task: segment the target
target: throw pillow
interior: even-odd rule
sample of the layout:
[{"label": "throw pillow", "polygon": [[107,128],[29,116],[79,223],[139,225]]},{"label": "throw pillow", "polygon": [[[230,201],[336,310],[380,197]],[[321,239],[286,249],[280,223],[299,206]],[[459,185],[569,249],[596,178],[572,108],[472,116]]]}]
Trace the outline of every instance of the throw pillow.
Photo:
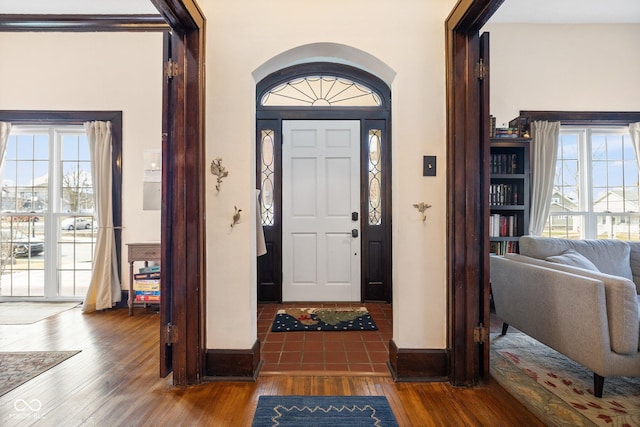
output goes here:
[{"label": "throw pillow", "polygon": [[546,260],[552,262],[573,266],[590,270],[595,271],[599,271],[597,267],[588,259],[576,251],[572,249],[568,249],[559,255],[547,257]]}]

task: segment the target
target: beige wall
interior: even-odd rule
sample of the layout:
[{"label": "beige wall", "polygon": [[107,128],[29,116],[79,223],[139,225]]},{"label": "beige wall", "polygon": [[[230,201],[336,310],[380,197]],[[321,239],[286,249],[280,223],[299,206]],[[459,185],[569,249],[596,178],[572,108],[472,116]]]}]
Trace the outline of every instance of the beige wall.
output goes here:
[{"label": "beige wall", "polygon": [[490,32],[491,78],[491,110],[499,126],[518,116],[520,110],[609,111],[640,111],[640,24],[545,25],[541,24],[487,24],[483,30]]},{"label": "beige wall", "polygon": [[[445,222],[446,206],[444,21],[454,4],[454,0],[405,0],[400,8],[396,3],[380,0],[327,1],[316,4],[294,0],[277,0],[266,2],[199,0],[207,19],[207,161],[220,156],[229,173],[218,194],[214,188],[215,178],[209,174],[207,196],[207,348],[250,348],[256,339],[255,204],[255,81],[252,74],[275,57],[295,48],[316,43],[332,43],[346,46],[371,56],[396,73],[390,82],[392,91],[393,173],[393,245],[394,339],[401,348],[444,348],[446,344],[446,307]],[[422,155],[438,155],[438,176],[422,177]],[[422,201],[433,205],[424,224],[412,205]],[[235,205],[243,209],[243,216],[239,225],[231,229],[230,224]],[[348,53],[336,49],[329,59],[359,65],[344,58]]]},{"label": "beige wall", "polygon": [[142,206],[142,162],[144,149],[161,149],[162,37],[161,33],[14,33],[0,32],[0,109],[9,110],[118,110],[123,112],[123,286],[128,288],[128,272],[125,243],[137,241],[160,241],[160,211],[143,211]]}]

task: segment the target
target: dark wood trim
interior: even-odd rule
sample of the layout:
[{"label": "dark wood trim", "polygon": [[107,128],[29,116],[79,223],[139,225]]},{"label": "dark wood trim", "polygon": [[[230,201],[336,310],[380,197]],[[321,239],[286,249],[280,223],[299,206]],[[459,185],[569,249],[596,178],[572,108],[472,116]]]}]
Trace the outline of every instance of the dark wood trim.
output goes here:
[{"label": "dark wood trim", "polygon": [[123,145],[122,136],[123,116],[122,111],[63,111],[41,110],[0,110],[0,121],[10,122],[14,125],[82,125],[88,121],[110,121],[112,125],[112,192],[113,204],[112,209],[118,268],[119,277],[122,278],[122,252],[121,248],[122,238],[122,161]]},{"label": "dark wood trim", "polygon": [[453,9],[445,23],[446,49],[447,144],[447,256],[448,320],[448,333],[450,353],[450,381],[455,385],[476,385],[480,379],[481,369],[478,362],[482,349],[473,341],[473,329],[477,326],[485,306],[483,288],[488,279],[488,271],[484,269],[488,255],[483,249],[489,236],[484,235],[485,223],[488,219],[484,217],[486,201],[482,193],[487,172],[482,160],[483,150],[480,123],[480,89],[475,73],[479,52],[479,30],[499,7],[504,0],[460,0]]},{"label": "dark wood trim", "polygon": [[0,14],[0,32],[88,32],[136,32],[169,31],[170,27],[160,15],[83,15],[75,14],[71,15],[61,14]]},{"label": "dark wood trim", "polygon": [[449,365],[448,367],[449,356],[448,351],[444,349],[402,349],[398,348],[394,341],[390,339],[389,348],[389,359],[388,366],[395,381],[401,382],[406,381],[447,381],[449,378]]},{"label": "dark wood trim", "polygon": [[258,376],[259,371],[262,364],[260,356],[260,343],[257,339],[251,349],[241,350],[229,350],[207,349],[205,359],[205,375],[204,380],[255,380]]},{"label": "dark wood trim", "polygon": [[205,181],[205,29],[205,18],[194,0],[151,0],[172,28],[171,47],[171,58],[177,63],[178,74],[165,84],[165,91],[170,88],[163,111],[163,195],[161,240],[162,244],[162,293],[169,285],[171,294],[171,310],[161,310],[160,332],[161,336],[160,345],[167,347],[165,325],[171,323],[174,333],[170,351],[163,354],[172,359],[174,385],[187,385],[200,383],[204,374],[206,338],[206,320]]},{"label": "dark wood trim", "polygon": [[520,117],[525,118],[530,123],[533,121],[559,121],[564,125],[604,125],[616,125],[627,126],[632,123],[640,122],[640,112],[597,112],[591,111],[587,112],[583,111],[532,111],[524,110],[520,112]]}]

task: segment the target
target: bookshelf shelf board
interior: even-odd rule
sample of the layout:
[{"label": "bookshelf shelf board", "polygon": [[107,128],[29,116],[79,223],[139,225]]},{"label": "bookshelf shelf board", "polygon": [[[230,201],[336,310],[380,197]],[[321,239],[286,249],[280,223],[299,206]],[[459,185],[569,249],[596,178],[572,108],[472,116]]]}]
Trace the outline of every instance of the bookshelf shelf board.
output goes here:
[{"label": "bookshelf shelf board", "polygon": [[519,241],[520,236],[500,236],[502,237],[494,236],[490,236],[490,241]]},{"label": "bookshelf shelf board", "polygon": [[492,211],[517,211],[524,210],[525,206],[523,205],[490,205],[491,212]]}]

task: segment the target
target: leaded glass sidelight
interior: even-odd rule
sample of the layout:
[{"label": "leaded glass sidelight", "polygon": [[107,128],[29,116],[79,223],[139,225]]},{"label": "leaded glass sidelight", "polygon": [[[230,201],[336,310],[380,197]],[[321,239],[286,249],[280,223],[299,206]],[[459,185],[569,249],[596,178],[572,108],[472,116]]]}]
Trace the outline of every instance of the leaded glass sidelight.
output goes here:
[{"label": "leaded glass sidelight", "polygon": [[274,131],[267,129],[261,131],[261,141],[260,145],[261,151],[261,212],[262,224],[266,226],[270,226],[274,224],[274,199],[273,195],[274,187],[275,165],[274,160]]},{"label": "leaded glass sidelight", "polygon": [[345,78],[325,75],[326,76],[309,76],[293,79],[277,86],[265,93],[261,100],[261,106],[277,106],[330,107],[334,106],[345,107],[380,107],[382,103],[380,95],[368,87]]},{"label": "leaded glass sidelight", "polygon": [[381,130],[375,129],[370,129],[368,135],[369,147],[369,172],[368,176],[369,196],[368,206],[369,212],[369,225],[381,225],[382,221],[381,208],[382,210],[381,187],[382,174],[381,157]]}]

